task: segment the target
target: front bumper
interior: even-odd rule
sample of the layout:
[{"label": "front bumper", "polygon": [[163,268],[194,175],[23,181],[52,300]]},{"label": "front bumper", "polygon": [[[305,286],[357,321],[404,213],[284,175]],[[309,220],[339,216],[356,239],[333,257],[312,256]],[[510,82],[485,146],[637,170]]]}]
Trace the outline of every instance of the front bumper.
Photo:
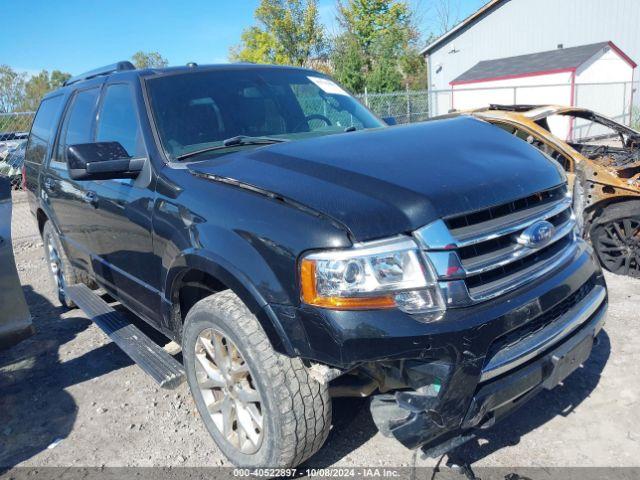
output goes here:
[{"label": "front bumper", "polygon": [[[607,307],[605,287],[596,285],[580,303],[539,332],[500,353],[485,363],[478,383],[469,402],[459,399],[468,405],[465,413],[454,422],[444,424],[438,412],[442,405],[439,398],[421,398],[420,390],[409,392],[405,391],[373,399],[371,406],[373,417],[382,432],[394,437],[409,449],[424,446],[426,451],[436,455],[442,452],[444,444],[453,447],[462,439],[467,440],[475,429],[488,427],[528,401],[543,389],[552,389],[588,359],[595,338],[603,326]],[[543,346],[538,342],[543,338],[549,340]]]},{"label": "front bumper", "polygon": [[[278,315],[297,353],[301,357],[334,367],[345,372],[360,372],[375,380],[379,393],[372,402],[373,417],[382,432],[393,436],[409,448],[424,446],[428,449],[445,443],[475,429],[489,424],[519,405],[543,388],[551,388],[556,380],[568,373],[588,355],[593,339],[602,326],[607,299],[605,281],[589,246],[580,241],[574,255],[565,265],[517,290],[490,301],[466,308],[449,309],[440,321],[429,323],[398,311],[339,312],[305,307],[281,309]],[[582,343],[579,352],[565,351],[573,342]]]}]

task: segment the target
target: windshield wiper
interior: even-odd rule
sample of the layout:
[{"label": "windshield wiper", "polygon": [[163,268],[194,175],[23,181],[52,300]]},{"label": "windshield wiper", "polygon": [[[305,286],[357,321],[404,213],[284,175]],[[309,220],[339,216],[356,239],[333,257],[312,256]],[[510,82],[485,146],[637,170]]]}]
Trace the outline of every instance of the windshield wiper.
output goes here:
[{"label": "windshield wiper", "polygon": [[197,150],[179,155],[174,159],[179,160],[183,160],[203,153],[230,148],[231,147],[247,145],[263,145],[287,142],[287,139],[269,137],[249,136],[239,135],[223,140],[222,145],[218,145]]},{"label": "windshield wiper", "polygon": [[223,146],[251,145],[260,144],[265,144],[280,143],[287,142],[287,139],[278,138],[262,136],[253,136],[239,135],[223,140]]}]

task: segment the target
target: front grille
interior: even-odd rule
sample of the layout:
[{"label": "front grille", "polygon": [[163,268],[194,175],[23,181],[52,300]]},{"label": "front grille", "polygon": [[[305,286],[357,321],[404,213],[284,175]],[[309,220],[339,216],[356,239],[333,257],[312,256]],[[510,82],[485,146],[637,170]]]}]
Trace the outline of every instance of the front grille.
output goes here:
[{"label": "front grille", "polygon": [[[460,257],[463,262],[467,261],[467,263],[484,255],[490,255],[494,256],[501,253],[508,251],[513,247],[513,235],[506,235],[479,243],[460,248],[458,251]],[[562,227],[566,222],[570,220],[571,214],[571,210],[567,209],[557,215],[547,219],[551,223],[557,228]]]},{"label": "front grille", "polygon": [[[445,219],[447,225],[458,246],[458,254],[465,273],[465,281],[470,297],[478,300],[487,299],[511,289],[543,267],[556,261],[573,242],[573,220],[571,214],[571,202],[567,194],[567,189],[565,185],[541,192],[518,200],[476,212]],[[553,241],[538,250],[520,245],[517,241],[518,237],[527,227],[540,220],[547,220],[555,226],[557,234]]]},{"label": "front grille", "polygon": [[[501,295],[537,278],[561,265],[575,252],[574,228],[575,224],[571,209],[571,200],[565,184],[503,204],[472,212],[446,218],[417,231],[416,236],[423,245],[427,256],[435,267],[440,281],[456,282],[455,292],[466,291],[470,303],[480,302]],[[526,246],[517,242],[523,231],[540,220],[546,220],[555,226],[555,233],[549,241],[539,246]],[[459,304],[458,299],[450,302],[451,305]],[[460,282],[465,283],[461,289]]]},{"label": "front grille", "polygon": [[496,339],[491,345],[486,356],[485,364],[489,362],[498,352],[515,347],[520,342],[525,341],[533,335],[546,327],[565,314],[584,299],[592,291],[596,284],[596,277],[592,277],[572,294],[551,308],[536,317],[522,326],[515,329]]},{"label": "front grille", "polygon": [[541,263],[548,261],[566,249],[571,244],[571,238],[563,237],[562,239],[538,251],[534,254],[488,271],[484,273],[477,274],[466,279],[466,283],[472,296],[479,294],[484,291],[491,288],[497,283],[502,283],[512,276],[522,276],[524,270],[530,268],[534,268]]},{"label": "front grille", "polygon": [[561,200],[566,196],[566,186],[562,185],[552,189],[536,193],[527,197],[486,209],[445,219],[446,226],[455,234],[455,230],[476,225],[482,223],[511,214],[525,211],[534,207],[544,205]]}]

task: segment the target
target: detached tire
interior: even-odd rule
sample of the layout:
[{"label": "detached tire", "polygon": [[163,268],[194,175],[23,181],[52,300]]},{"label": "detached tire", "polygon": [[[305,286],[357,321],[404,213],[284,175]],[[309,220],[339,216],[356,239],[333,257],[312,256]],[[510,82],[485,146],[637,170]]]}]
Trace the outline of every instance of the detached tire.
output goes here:
[{"label": "detached tire", "polygon": [[591,241],[602,265],[605,269],[617,274],[640,278],[640,201],[633,200],[610,205],[603,210],[602,214],[594,219],[590,232]]},{"label": "detached tire", "polygon": [[74,308],[75,304],[70,300],[66,293],[66,286],[75,284],[81,282],[76,270],[70,263],[65,253],[59,238],[53,226],[50,221],[46,221],[44,225],[42,235],[46,261],[48,265],[48,269],[52,283],[57,292],[58,299],[62,306],[69,308]]},{"label": "detached tire", "polygon": [[183,334],[182,351],[189,385],[198,410],[207,429],[220,449],[234,465],[241,467],[295,467],[314,454],[323,444],[328,434],[331,421],[331,402],[327,388],[310,377],[300,359],[288,357],[275,352],[256,318],[233,292],[228,290],[209,296],[196,303],[186,316]]}]

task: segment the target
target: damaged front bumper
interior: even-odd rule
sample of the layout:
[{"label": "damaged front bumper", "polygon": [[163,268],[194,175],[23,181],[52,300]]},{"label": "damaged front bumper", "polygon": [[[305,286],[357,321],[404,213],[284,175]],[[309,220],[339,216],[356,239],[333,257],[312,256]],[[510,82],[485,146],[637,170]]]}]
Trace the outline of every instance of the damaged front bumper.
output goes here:
[{"label": "damaged front bumper", "polygon": [[[490,351],[467,397],[458,394],[454,399],[447,398],[446,392],[452,385],[427,384],[412,390],[406,390],[375,397],[371,404],[372,417],[382,433],[395,438],[408,448],[415,448],[423,446],[427,455],[436,456],[471,438],[475,429],[488,427],[525,403],[543,389],[552,389],[589,358],[594,340],[604,324],[607,301],[606,287],[596,282],[592,285],[587,284],[573,294],[582,298],[553,321],[515,342]],[[424,364],[406,365],[406,369],[425,369]],[[443,416],[442,411],[458,411],[457,415]],[[455,377],[455,366],[451,366],[451,378]],[[443,366],[439,364],[434,368],[442,372]],[[456,404],[446,406],[451,400]]]},{"label": "damaged front bumper", "polygon": [[591,248],[580,240],[575,251],[564,266],[498,298],[469,307],[448,309],[440,320],[432,322],[395,310],[367,311],[338,311],[308,307],[274,307],[296,354],[312,364],[322,365],[329,375],[320,377],[329,384],[332,396],[374,396],[372,403],[373,417],[380,430],[410,448],[422,447],[434,454],[440,449],[446,451],[467,438],[475,429],[488,426],[544,388],[552,388],[589,356],[593,340],[602,326],[607,300],[605,281]]}]

